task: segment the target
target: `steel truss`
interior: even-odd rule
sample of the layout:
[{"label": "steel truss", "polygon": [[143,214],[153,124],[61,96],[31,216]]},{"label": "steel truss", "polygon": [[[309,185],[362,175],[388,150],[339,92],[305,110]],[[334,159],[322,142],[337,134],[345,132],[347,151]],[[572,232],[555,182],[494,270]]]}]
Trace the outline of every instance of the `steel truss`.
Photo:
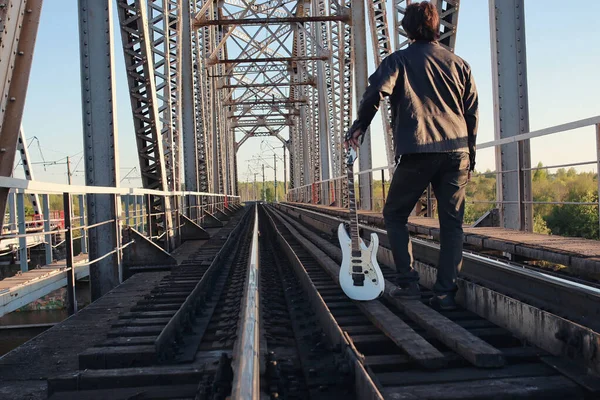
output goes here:
[{"label": "steel truss", "polygon": [[180,56],[179,48],[180,25],[179,20],[180,16],[178,2],[171,0],[148,0],[148,19],[152,41],[152,51],[158,103],[165,160],[165,171],[169,190],[178,190],[180,186],[180,157],[179,153],[180,143],[179,129],[180,109],[178,90],[180,79],[178,60]]},{"label": "steel truss", "polygon": [[[129,88],[130,94],[142,181],[144,188],[167,191],[168,187],[163,139],[157,123],[160,119],[153,55],[153,41],[150,34],[147,13],[147,3],[143,0],[117,0],[117,5]],[[153,232],[160,234],[169,232],[171,227],[170,214],[164,211],[171,209],[169,198],[163,199],[151,195],[152,213],[157,215],[153,220],[154,227]],[[163,96],[165,101],[171,101]],[[170,110],[169,106],[164,110]]]},{"label": "steel truss", "polygon": [[[456,39],[456,35],[458,24],[458,19],[460,0],[433,0],[437,7],[440,17],[440,43],[451,51],[454,51]],[[394,46],[395,50],[402,49],[410,43],[406,33],[401,26],[402,19],[405,13],[406,7],[411,4],[411,0],[394,0]]]},{"label": "steel truss", "polygon": [[[11,1],[4,1],[3,7],[0,7],[0,88],[1,92],[0,103],[0,176],[7,177],[12,174],[28,84],[35,43],[42,7],[42,0],[15,0]],[[1,233],[4,220],[4,212],[9,191],[8,189],[0,189],[0,231]]]}]

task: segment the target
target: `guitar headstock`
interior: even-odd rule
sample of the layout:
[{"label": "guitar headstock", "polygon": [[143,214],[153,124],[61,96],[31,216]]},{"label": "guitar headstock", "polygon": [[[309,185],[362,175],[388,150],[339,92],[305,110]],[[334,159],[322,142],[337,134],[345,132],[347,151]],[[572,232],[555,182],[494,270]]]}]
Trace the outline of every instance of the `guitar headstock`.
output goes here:
[{"label": "guitar headstock", "polygon": [[354,163],[357,157],[356,151],[351,147],[349,147],[347,151],[346,162],[347,166],[352,166]]}]

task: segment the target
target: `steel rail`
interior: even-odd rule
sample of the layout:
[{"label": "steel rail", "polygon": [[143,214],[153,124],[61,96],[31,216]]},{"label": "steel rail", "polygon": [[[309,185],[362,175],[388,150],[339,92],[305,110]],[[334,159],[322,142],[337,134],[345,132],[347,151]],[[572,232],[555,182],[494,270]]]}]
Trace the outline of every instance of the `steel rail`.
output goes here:
[{"label": "steel rail", "polygon": [[258,230],[258,206],[254,204],[254,225],[252,233],[252,239],[250,257],[248,262],[247,277],[242,307],[243,312],[239,329],[241,334],[236,344],[234,364],[234,377],[232,387],[232,399],[260,399],[260,364],[259,359],[260,351],[259,336],[260,338],[259,317],[259,257]]},{"label": "steel rail", "polygon": [[[459,275],[456,282],[460,289],[456,301],[466,309],[507,330],[517,337],[544,350],[555,357],[560,357],[588,368],[589,373],[596,374],[600,371],[600,364],[595,356],[595,349],[600,340],[600,336],[597,331],[572,320],[565,316],[544,308],[529,304],[527,302],[488,287],[487,282],[482,283]],[[301,221],[293,222],[301,235],[323,250],[328,256],[336,258],[336,247],[303,226],[310,218],[304,214]],[[436,268],[416,260],[414,266],[421,276],[420,283],[431,290],[435,282]],[[595,384],[588,384],[585,379],[577,379],[573,369],[559,369],[559,372],[573,379],[588,390],[597,391]],[[383,239],[378,254],[382,266],[388,265],[391,258],[391,250],[383,248]],[[552,360],[542,356],[542,361],[552,366],[557,364]],[[513,279],[508,283],[517,284],[519,279]],[[562,298],[556,302],[565,302]],[[293,220],[289,215],[284,217]]]},{"label": "steel rail", "polygon": [[232,252],[236,245],[236,239],[239,239],[239,235],[246,227],[247,223],[245,220],[248,216],[247,212],[228,236],[226,241],[212,260],[211,264],[203,275],[201,279],[161,332],[154,342],[155,349],[157,354],[163,354],[176,334],[181,328],[190,315],[195,312],[197,302],[213,279],[215,273],[222,265],[223,260]]},{"label": "steel rail", "polygon": [[[595,330],[600,330],[600,321],[596,318],[600,310],[600,289],[581,280],[569,279],[521,264],[511,263],[465,250],[463,254],[463,264],[459,275],[509,296],[550,311]],[[339,224],[347,222],[340,218],[289,205],[278,205],[279,210],[293,210],[297,213],[302,213],[302,221],[309,224],[314,228],[328,234],[335,233]],[[440,245],[430,241],[411,237],[414,258],[428,265],[437,265]],[[359,224],[362,239],[367,243],[371,233],[376,233],[380,240],[380,259],[384,259],[387,265],[394,266],[386,231],[375,227]]]},{"label": "steel rail", "polygon": [[349,335],[345,333],[336,321],[326,303],[308,274],[302,263],[296,254],[290,243],[286,240],[283,234],[279,229],[271,210],[265,209],[268,220],[271,227],[275,232],[277,244],[282,248],[288,259],[302,287],[309,297],[311,305],[317,316],[321,326],[331,345],[340,348],[346,357],[346,362],[354,371],[354,375],[355,392],[358,398],[362,399],[383,400],[384,397],[376,383],[364,364],[364,356],[358,352]]}]

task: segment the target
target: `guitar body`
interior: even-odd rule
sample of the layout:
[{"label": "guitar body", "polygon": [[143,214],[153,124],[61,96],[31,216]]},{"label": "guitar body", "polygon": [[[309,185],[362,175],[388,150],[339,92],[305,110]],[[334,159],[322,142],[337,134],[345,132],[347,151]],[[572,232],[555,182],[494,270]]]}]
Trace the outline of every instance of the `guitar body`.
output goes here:
[{"label": "guitar body", "polygon": [[338,237],[342,253],[342,262],[339,273],[340,286],[348,297],[354,300],[367,301],[375,299],[382,295],[385,289],[385,281],[377,261],[378,243],[378,237],[375,233],[371,234],[370,245],[368,249],[359,235],[358,221],[355,202],[353,165],[356,155],[354,149],[349,149],[347,159],[350,226],[351,235],[348,234],[343,223],[338,228]]},{"label": "guitar body", "polygon": [[[340,243],[342,254],[342,262],[339,274],[339,279],[340,285],[346,295],[353,300],[364,301],[374,300],[383,294],[385,287],[385,283],[383,275],[377,261],[378,241],[378,236],[374,233],[371,234],[371,240],[368,248],[360,238],[360,252],[354,253],[358,256],[353,256],[352,245],[352,240],[345,229],[344,224],[340,224],[338,231],[338,238]],[[362,268],[360,274],[364,275],[364,279],[357,279],[359,274],[353,271],[353,265]]]}]

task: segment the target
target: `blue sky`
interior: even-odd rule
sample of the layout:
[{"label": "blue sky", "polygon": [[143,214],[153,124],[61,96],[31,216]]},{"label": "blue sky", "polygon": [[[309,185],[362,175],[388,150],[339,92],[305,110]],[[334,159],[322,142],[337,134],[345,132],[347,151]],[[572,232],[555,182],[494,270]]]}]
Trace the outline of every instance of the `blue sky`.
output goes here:
[{"label": "blue sky", "polygon": [[[530,124],[531,131],[600,114],[598,95],[600,91],[600,77],[597,72],[600,64],[600,48],[593,44],[595,38],[600,37],[600,25],[596,22],[600,11],[600,2],[584,2],[585,13],[575,7],[564,7],[564,1],[546,0],[542,9],[538,0],[525,0]],[[82,140],[77,1],[48,0],[44,3],[25,109],[23,125],[28,138],[38,137],[46,161],[63,159],[67,155],[72,156],[75,171],[74,183],[83,184]],[[490,50],[488,1],[483,0],[461,0],[456,53],[467,60],[472,66],[480,97],[480,123],[479,144],[493,139],[492,88]],[[532,162],[542,161],[545,165],[595,160],[594,129],[590,127],[532,141]],[[121,177],[138,164],[119,32],[118,27],[115,31],[118,129]],[[258,154],[263,140],[278,148],[282,146],[276,139],[255,138],[247,141],[238,154],[239,178],[246,181],[247,160]],[[48,166],[45,172],[41,165],[33,165],[36,180],[66,183],[66,165]],[[373,140],[373,167],[383,166],[385,162],[380,116],[376,116],[372,130]],[[494,169],[494,156],[492,150],[482,150],[477,157],[478,169]],[[33,162],[42,161],[36,144],[30,147]],[[138,179],[121,183],[126,186],[140,184]],[[16,168],[15,177],[22,177],[21,168]],[[282,169],[278,166],[278,180],[283,179]],[[267,179],[272,179],[272,170],[266,169]],[[371,58],[370,71],[375,67]]]}]

